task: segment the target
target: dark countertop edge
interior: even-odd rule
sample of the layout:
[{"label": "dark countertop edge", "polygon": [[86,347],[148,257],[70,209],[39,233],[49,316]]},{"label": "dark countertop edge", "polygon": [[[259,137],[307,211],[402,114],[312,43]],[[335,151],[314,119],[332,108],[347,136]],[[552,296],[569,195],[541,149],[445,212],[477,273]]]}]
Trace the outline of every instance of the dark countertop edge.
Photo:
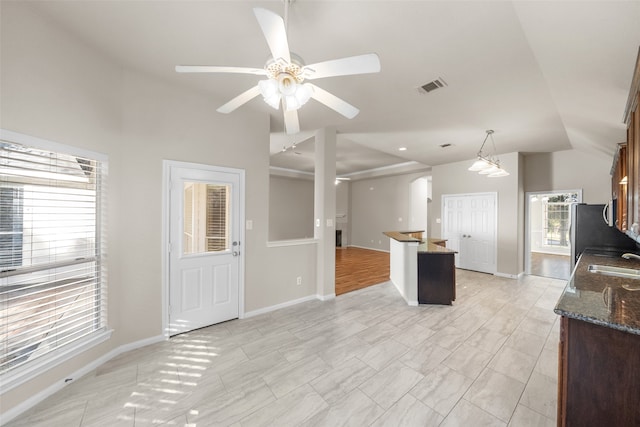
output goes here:
[{"label": "dark countertop edge", "polygon": [[578,313],[563,310],[556,307],[554,310],[555,313],[562,316],[573,319],[583,321],[601,326],[637,335],[640,335],[640,329],[617,323],[604,321],[600,319],[582,315]]},{"label": "dark countertop edge", "polygon": [[[567,288],[571,286],[578,268],[583,260],[581,255],[570,278],[567,282],[559,299],[554,308],[554,313],[569,318],[582,321],[636,335],[640,335],[640,328],[612,321],[604,320],[590,316],[585,315],[579,312],[566,310],[559,308],[566,292]],[[597,248],[588,248],[583,253],[583,254],[591,255],[602,256],[602,250]],[[619,255],[625,252],[637,253],[637,251],[629,250],[620,249],[613,251],[608,251],[617,253]],[[609,257],[604,255],[603,259]],[[604,261],[603,265],[607,263]],[[617,259],[617,256],[613,258]]]},{"label": "dark countertop edge", "polygon": [[[418,250],[418,254],[423,253],[439,255],[446,255],[458,253],[455,251],[431,242],[426,242],[419,245]],[[421,248],[424,248],[426,245],[426,250]]]}]

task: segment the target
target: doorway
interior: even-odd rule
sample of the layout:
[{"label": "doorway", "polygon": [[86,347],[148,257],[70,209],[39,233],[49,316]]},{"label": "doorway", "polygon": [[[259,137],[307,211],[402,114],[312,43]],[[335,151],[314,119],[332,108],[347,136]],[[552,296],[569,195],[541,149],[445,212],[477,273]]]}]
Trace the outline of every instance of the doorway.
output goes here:
[{"label": "doorway", "polygon": [[570,276],[570,256],[571,252],[570,231],[570,206],[574,203],[580,203],[582,199],[582,190],[567,190],[562,191],[527,192],[525,196],[526,225],[525,254],[525,273],[527,274],[564,280],[568,280]]},{"label": "doorway", "polygon": [[455,256],[456,268],[465,269],[494,274],[497,268],[496,254],[497,250],[497,193],[474,193],[470,194],[442,195],[442,220],[443,238],[447,240],[447,247],[458,252]]},{"label": "doorway", "polygon": [[241,224],[245,221],[242,202],[244,195],[244,171],[236,169],[215,167],[204,165],[165,161],[165,229],[166,319],[165,334],[171,336],[239,317],[243,291],[242,261],[244,253]]}]

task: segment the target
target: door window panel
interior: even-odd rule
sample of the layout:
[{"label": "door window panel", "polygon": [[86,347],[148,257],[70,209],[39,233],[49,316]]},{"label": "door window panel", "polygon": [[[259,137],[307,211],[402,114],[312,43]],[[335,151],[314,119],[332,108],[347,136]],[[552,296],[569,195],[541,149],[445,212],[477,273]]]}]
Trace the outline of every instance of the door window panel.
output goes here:
[{"label": "door window panel", "polygon": [[231,214],[229,204],[230,196],[230,185],[224,184],[189,182],[184,182],[183,254],[187,255],[192,254],[229,251],[229,219]]}]

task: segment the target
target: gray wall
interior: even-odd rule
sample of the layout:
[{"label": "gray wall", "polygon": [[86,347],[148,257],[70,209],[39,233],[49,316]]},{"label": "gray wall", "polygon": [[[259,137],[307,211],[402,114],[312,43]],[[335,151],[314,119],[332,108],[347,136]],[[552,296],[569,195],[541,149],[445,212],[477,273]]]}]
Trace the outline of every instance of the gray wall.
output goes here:
[{"label": "gray wall", "polygon": [[347,181],[340,181],[336,186],[336,230],[342,230],[342,246],[345,247],[349,245],[350,239],[350,204],[350,196],[351,182]]},{"label": "gray wall", "polygon": [[[121,346],[162,336],[162,161],[166,159],[238,168],[246,170],[246,218],[253,221],[253,229],[245,231],[245,311],[254,311],[316,294],[316,245],[297,247],[268,247],[269,117],[245,107],[229,115],[216,114],[215,109],[225,101],[169,85],[162,81],[125,68],[76,39],[71,34],[33,12],[27,2],[1,2],[0,75],[1,126],[5,129],[107,154],[109,158],[107,223],[108,281],[108,324],[114,331],[111,339],[43,373],[33,380],[2,394],[2,411],[8,411],[51,386],[62,383],[64,378]],[[303,285],[296,286],[296,276],[303,276]]]},{"label": "gray wall", "polygon": [[612,156],[587,152],[574,149],[551,153],[532,154],[525,156],[525,166],[524,191],[528,192],[543,191],[583,189],[583,202],[593,204],[607,202],[611,194],[611,180],[610,171],[613,160]]},{"label": "gray wall", "polygon": [[308,238],[314,238],[314,180],[283,177],[271,175],[269,182],[269,241]]},{"label": "gray wall", "polygon": [[513,276],[521,273],[524,269],[523,255],[524,247],[524,238],[523,234],[524,214],[522,187],[523,174],[522,169],[522,156],[517,153],[510,153],[500,156],[501,166],[511,174],[507,177],[497,178],[489,178],[467,170],[473,160],[447,164],[433,167],[432,172],[432,190],[433,198],[431,214],[431,224],[433,237],[442,237],[441,223],[437,222],[442,218],[442,196],[448,194],[454,194],[488,192],[498,192],[497,263],[497,273]]},{"label": "gray wall", "polygon": [[362,180],[351,182],[350,187],[351,198],[350,233],[350,245],[379,250],[389,251],[389,239],[381,233],[385,231],[407,230],[411,211],[410,201],[411,193],[411,182],[420,177],[426,176],[425,172],[411,174]]},{"label": "gray wall", "polygon": [[524,271],[524,193],[531,191],[545,191],[582,189],[584,203],[605,203],[610,196],[610,170],[613,156],[576,150],[566,150],[561,152],[532,154],[524,156],[513,153],[499,156],[503,165],[512,175],[497,179],[482,178],[467,170],[472,160],[433,167],[433,197],[431,222],[433,236],[441,236],[441,226],[435,220],[441,217],[441,199],[443,194],[467,193],[490,191],[498,191],[498,273],[515,275]]}]

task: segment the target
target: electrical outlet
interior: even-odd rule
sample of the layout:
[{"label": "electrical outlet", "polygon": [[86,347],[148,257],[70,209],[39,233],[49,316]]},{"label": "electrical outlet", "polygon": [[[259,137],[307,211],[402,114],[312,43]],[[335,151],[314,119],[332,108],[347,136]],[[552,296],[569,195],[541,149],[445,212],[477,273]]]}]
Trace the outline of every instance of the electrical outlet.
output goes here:
[{"label": "electrical outlet", "polygon": [[302,277],[300,276],[298,276],[296,280],[296,284],[299,285],[303,284],[302,283]]}]

